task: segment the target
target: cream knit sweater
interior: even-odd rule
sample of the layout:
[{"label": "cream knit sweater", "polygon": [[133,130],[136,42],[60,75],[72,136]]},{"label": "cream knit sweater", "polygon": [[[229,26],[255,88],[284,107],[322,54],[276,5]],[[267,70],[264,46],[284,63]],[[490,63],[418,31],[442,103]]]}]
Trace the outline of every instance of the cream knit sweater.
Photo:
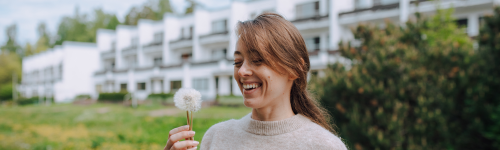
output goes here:
[{"label": "cream knit sweater", "polygon": [[306,117],[299,114],[283,120],[277,121],[260,121],[252,119],[251,113],[237,121],[233,119],[213,125],[205,134],[201,143],[201,150],[229,150],[278,149],[282,149],[333,150],[348,150],[341,139],[319,125],[311,121]]}]

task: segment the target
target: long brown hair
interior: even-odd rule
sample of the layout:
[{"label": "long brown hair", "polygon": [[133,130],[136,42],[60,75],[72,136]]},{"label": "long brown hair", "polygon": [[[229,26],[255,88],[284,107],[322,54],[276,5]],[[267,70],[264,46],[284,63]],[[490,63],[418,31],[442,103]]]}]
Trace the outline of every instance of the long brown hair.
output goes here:
[{"label": "long brown hair", "polygon": [[295,26],[280,15],[275,13],[264,13],[251,20],[242,22],[238,22],[236,31],[242,43],[249,51],[248,53],[251,60],[256,59],[260,59],[265,64],[273,68],[280,73],[286,73],[296,78],[293,83],[290,95],[290,100],[293,112],[296,114],[301,114],[309,118],[314,122],[335,134],[336,133],[330,121],[331,116],[327,112],[311,95],[307,89],[307,74],[310,68],[309,57],[303,37]]}]

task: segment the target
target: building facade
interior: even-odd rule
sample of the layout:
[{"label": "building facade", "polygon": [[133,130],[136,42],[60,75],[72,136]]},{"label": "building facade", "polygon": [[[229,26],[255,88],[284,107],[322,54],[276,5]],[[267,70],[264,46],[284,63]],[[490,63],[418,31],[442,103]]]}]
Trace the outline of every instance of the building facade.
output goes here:
[{"label": "building facade", "polygon": [[[194,88],[201,92],[204,100],[213,100],[218,95],[241,95],[238,85],[233,79],[233,55],[237,40],[235,29],[237,22],[251,19],[264,12],[277,12],[293,23],[304,37],[309,53],[312,75],[322,75],[327,65],[335,62],[348,63],[337,51],[339,41],[354,39],[350,29],[361,23],[369,23],[383,27],[386,20],[401,24],[409,20],[415,19],[412,14],[419,11],[424,15],[432,15],[438,7],[443,8],[454,8],[454,16],[458,23],[470,37],[476,37],[479,33],[479,28],[482,16],[493,12],[493,6],[500,4],[500,0],[442,0],[438,2],[426,0],[247,0],[243,1],[234,0],[226,8],[212,9],[197,5],[192,14],[178,15],[167,13],[161,21],[139,20],[137,26],[120,25],[114,30],[98,29],[96,48],[97,54],[91,53],[92,46],[77,46],[71,43],[66,43],[54,50],[23,59],[23,82],[20,88],[24,96],[52,96],[58,101],[70,99],[77,94],[90,94],[96,99],[99,92],[129,92],[139,99],[145,99],[150,93],[171,93],[182,87],[189,87]],[[77,57],[72,54],[80,53],[80,49],[87,49],[88,55],[93,55],[86,58]],[[45,77],[45,72],[54,72],[49,77]],[[78,64],[72,64],[77,61],[86,63]]]},{"label": "building facade", "polygon": [[[233,77],[233,55],[237,38],[235,34],[235,26],[237,22],[251,19],[263,12],[275,12],[281,14],[295,25],[304,37],[309,52],[312,74],[321,74],[323,69],[330,63],[339,62],[349,63],[336,52],[339,41],[353,38],[350,29],[360,23],[367,22],[383,26],[385,20],[402,23],[412,19],[412,14],[418,11],[425,15],[429,15],[435,12],[437,4],[431,1],[422,0],[280,0],[255,0],[251,1],[232,1],[228,7],[214,10],[208,9],[198,5],[192,14],[184,15],[165,14],[163,21],[140,20],[137,26],[118,26],[116,31],[108,30],[99,30],[97,40],[101,64],[100,69],[94,76],[96,92],[118,92],[123,91],[132,93],[140,99],[145,99],[150,93],[166,93],[173,92],[182,87],[191,87],[200,91],[206,100],[215,99],[216,95],[242,95]],[[499,0],[443,0],[439,3],[441,8],[454,7],[457,21],[471,37],[478,35],[481,16],[492,11],[492,5],[496,4]]]},{"label": "building facade", "polygon": [[94,93],[93,74],[99,69],[99,51],[98,51],[95,43],[65,42],[61,45],[53,48],[41,53],[23,58],[22,63],[22,67],[23,77],[18,89],[20,93],[23,97],[38,97],[42,100],[49,99],[54,99],[55,102],[61,102],[70,101],[80,94],[90,94]]}]

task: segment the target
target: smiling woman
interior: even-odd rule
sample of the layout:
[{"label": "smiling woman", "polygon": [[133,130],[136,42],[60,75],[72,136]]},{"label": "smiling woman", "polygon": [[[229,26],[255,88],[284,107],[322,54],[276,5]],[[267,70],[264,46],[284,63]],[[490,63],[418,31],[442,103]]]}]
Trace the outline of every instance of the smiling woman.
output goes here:
[{"label": "smiling woman", "polygon": [[[310,68],[309,59],[304,40],[294,25],[276,13],[264,13],[254,19],[238,23],[237,28],[238,40],[235,53],[234,76],[243,95],[245,106],[252,108],[252,112],[239,120],[231,120],[219,123],[211,127],[205,134],[202,140],[201,149],[315,149],[343,150],[347,148],[336,133],[329,121],[330,117],[326,111],[312,98],[307,90],[307,73]],[[194,136],[194,132],[187,131],[185,127],[180,127],[171,131],[169,140],[165,149],[183,149],[198,145],[196,141],[177,141]]]}]

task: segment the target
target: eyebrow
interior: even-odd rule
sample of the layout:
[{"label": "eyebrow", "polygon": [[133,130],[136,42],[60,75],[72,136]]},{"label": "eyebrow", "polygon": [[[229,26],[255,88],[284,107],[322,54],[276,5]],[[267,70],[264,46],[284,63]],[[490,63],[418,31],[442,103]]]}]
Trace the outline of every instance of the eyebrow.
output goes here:
[{"label": "eyebrow", "polygon": [[243,54],[239,51],[236,51],[235,50],[234,55],[241,55]]}]

